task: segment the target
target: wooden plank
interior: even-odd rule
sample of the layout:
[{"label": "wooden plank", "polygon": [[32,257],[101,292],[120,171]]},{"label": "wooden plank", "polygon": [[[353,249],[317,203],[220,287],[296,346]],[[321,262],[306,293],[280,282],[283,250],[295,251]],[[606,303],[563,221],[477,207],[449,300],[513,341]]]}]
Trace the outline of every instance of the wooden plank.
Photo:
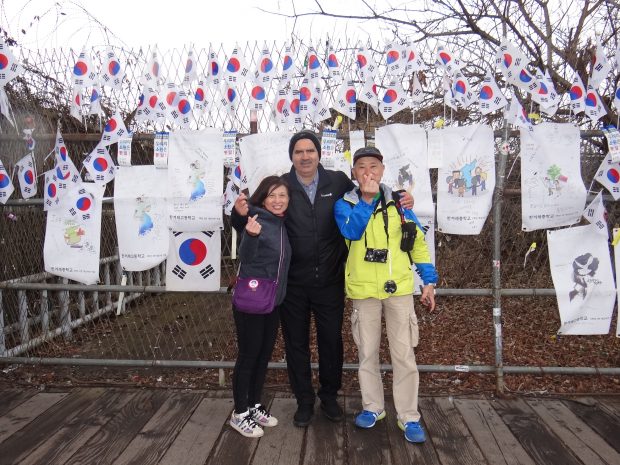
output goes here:
[{"label": "wooden plank", "polygon": [[526,402],[550,428],[583,463],[590,465],[613,465],[620,464],[620,455],[599,436],[585,424],[560,401],[550,400],[531,399]]},{"label": "wooden plank", "polygon": [[31,451],[27,457],[21,461],[19,465],[36,465],[40,464],[53,465],[64,465],[100,428],[117,415],[124,406],[135,396],[137,392],[111,390],[107,390],[104,394],[57,431],[38,447]]},{"label": "wooden plank", "polygon": [[598,397],[596,400],[597,405],[604,411],[620,420],[620,397]]},{"label": "wooden plank", "polygon": [[112,463],[122,452],[164,402],[168,394],[162,391],[140,391],[134,397],[130,399],[120,412],[104,425],[85,443],[83,447],[66,462],[67,465],[99,463]]},{"label": "wooden plank", "polygon": [[534,461],[528,455],[494,409],[490,401],[479,399],[455,399],[454,404],[461,414],[478,445],[489,463],[501,465],[534,465]]},{"label": "wooden plank", "polygon": [[168,398],[118,458],[114,461],[114,465],[152,465],[158,463],[200,402],[201,396],[197,394],[185,393],[168,394]]},{"label": "wooden plank", "polygon": [[346,404],[345,428],[347,441],[348,463],[359,465],[367,464],[371,465],[378,464],[392,464],[389,440],[387,430],[387,418],[382,420],[378,421],[374,427],[370,429],[357,428],[354,423],[355,415],[362,410],[360,399],[351,397],[346,399],[345,406]]},{"label": "wooden plank", "polygon": [[274,398],[270,407],[270,411],[278,420],[278,426],[271,428],[265,428],[265,433],[259,442],[252,461],[252,465],[284,465],[297,464],[300,462],[305,429],[296,427],[292,424],[292,419],[297,407],[296,399],[276,397]]},{"label": "wooden plank", "polygon": [[38,416],[35,421],[30,422],[0,445],[0,456],[8,463],[18,463],[34,449],[58,431],[62,424],[80,415],[83,410],[99,398],[105,392],[103,388],[95,389],[77,389],[72,391],[60,401],[51,406]]},{"label": "wooden plank", "polygon": [[307,427],[305,452],[302,458],[302,464],[314,465],[318,464],[325,465],[336,465],[345,463],[346,458],[344,455],[344,422],[335,423],[329,420],[321,413],[318,401],[315,406],[315,414],[311,424]]},{"label": "wooden plank", "polygon": [[[260,439],[246,438],[242,436],[226,423],[221,433],[219,441],[215,444],[215,448],[209,459],[206,463],[209,465],[238,465],[249,464]],[[233,411],[234,404],[232,399],[227,399],[228,405],[228,416]]]},{"label": "wooden plank", "polygon": [[457,463],[461,465],[478,465],[487,463],[483,455],[452,401],[446,398],[421,398],[420,405],[423,410],[425,422],[428,427],[427,431],[432,441],[441,463]]},{"label": "wooden plank", "polygon": [[581,465],[580,461],[567,449],[565,444],[552,433],[546,425],[522,399],[515,399],[511,400],[498,400],[493,403],[495,409],[526,451],[537,464],[544,464]]},{"label": "wooden plank", "polygon": [[201,465],[205,463],[224,426],[228,421],[231,409],[230,401],[225,399],[209,398],[203,398],[196,409],[163,457],[158,465],[176,465],[181,463],[185,465]]},{"label": "wooden plank", "polygon": [[609,444],[618,452],[620,452],[620,420],[613,415],[611,415],[597,405],[590,406],[576,401],[564,400],[565,405]]},{"label": "wooden plank", "polygon": [[403,431],[397,426],[397,414],[392,400],[386,399],[386,417],[383,421],[387,431],[390,451],[393,465],[408,465],[413,463],[423,465],[440,465],[439,458],[432,442],[431,438],[434,433],[428,429],[423,416],[421,420],[427,434],[427,439],[425,443],[421,444],[412,444],[405,440]]},{"label": "wooden plank", "polygon": [[7,390],[2,390],[2,394],[0,396],[0,417],[3,416],[11,410],[13,409],[36,394],[40,392],[40,391],[33,389],[20,390],[14,389]]},{"label": "wooden plank", "polygon": [[[20,430],[46,410],[66,397],[68,393],[39,393],[23,402],[0,418],[0,443],[2,443],[13,434]],[[0,444],[0,450],[3,450],[3,444]]]}]

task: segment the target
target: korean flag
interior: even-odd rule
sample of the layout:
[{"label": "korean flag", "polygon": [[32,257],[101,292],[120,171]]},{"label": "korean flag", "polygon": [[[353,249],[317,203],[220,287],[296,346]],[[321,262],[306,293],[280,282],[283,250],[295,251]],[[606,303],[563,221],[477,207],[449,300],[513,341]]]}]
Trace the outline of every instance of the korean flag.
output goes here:
[{"label": "korean flag", "polygon": [[220,269],[221,247],[220,230],[216,231],[207,231],[191,233],[187,232],[170,232],[170,244],[166,269],[166,289],[174,291],[218,291],[220,287]]}]

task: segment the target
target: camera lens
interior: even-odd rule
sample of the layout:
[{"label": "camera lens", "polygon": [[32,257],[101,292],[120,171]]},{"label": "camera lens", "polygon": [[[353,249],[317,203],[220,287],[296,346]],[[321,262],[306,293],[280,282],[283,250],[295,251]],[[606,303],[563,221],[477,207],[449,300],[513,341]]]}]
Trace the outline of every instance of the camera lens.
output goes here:
[{"label": "camera lens", "polygon": [[384,287],[384,291],[389,294],[392,294],[396,292],[397,288],[395,281],[391,280],[389,280],[385,282]]}]

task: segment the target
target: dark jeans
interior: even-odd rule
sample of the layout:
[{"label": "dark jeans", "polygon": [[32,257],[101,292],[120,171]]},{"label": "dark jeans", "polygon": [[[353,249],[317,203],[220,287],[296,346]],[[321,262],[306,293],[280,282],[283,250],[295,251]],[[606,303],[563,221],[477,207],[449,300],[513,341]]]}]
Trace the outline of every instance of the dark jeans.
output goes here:
[{"label": "dark jeans", "polygon": [[317,334],[319,362],[319,386],[318,395],[321,400],[335,399],[338,391],[341,387],[342,377],[343,355],[342,328],[344,308],[344,284],[340,284],[317,288],[311,288],[289,285],[280,312],[285,345],[288,375],[290,384],[299,404],[314,404],[315,394],[312,384],[312,373],[310,363],[310,349],[309,345],[311,314],[314,318]]},{"label": "dark jeans", "polygon": [[261,402],[262,391],[265,380],[268,363],[271,357],[277,334],[279,322],[279,310],[277,306],[270,314],[260,315],[244,313],[237,310],[233,306],[233,314],[236,328],[238,345],[238,354],[233,373],[233,394],[236,413],[243,413],[251,406]]}]

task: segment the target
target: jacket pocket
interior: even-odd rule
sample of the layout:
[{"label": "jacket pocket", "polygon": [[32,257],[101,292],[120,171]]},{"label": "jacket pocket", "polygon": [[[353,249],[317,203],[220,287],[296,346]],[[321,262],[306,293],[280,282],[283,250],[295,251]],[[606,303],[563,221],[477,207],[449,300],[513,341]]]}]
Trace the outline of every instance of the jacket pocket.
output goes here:
[{"label": "jacket pocket", "polygon": [[417,347],[419,340],[419,327],[417,317],[413,308],[412,308],[410,313],[409,322],[410,331],[411,345],[413,348]]},{"label": "jacket pocket", "polygon": [[360,331],[359,312],[357,308],[353,308],[351,316],[351,329],[353,340],[359,348],[361,339],[360,335]]}]

